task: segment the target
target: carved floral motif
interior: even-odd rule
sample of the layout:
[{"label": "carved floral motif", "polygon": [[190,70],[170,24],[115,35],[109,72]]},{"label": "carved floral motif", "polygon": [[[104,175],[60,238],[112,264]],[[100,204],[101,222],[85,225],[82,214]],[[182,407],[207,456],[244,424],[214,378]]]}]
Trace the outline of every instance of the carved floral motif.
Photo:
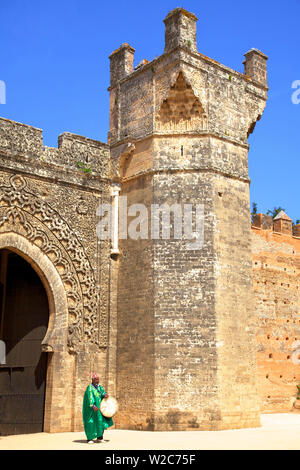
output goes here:
[{"label": "carved floral motif", "polygon": [[99,324],[99,316],[98,312],[99,300],[94,273],[82,245],[67,223],[45,200],[40,198],[28,190],[26,179],[19,175],[15,175],[10,178],[10,185],[2,187],[2,192],[0,196],[0,232],[7,232],[13,231],[21,234],[28,240],[38,246],[48,257],[56,268],[64,284],[68,302],[69,322],[68,347],[71,352],[78,350],[80,346],[87,342],[99,346],[106,346],[106,320],[102,318],[102,325]]}]

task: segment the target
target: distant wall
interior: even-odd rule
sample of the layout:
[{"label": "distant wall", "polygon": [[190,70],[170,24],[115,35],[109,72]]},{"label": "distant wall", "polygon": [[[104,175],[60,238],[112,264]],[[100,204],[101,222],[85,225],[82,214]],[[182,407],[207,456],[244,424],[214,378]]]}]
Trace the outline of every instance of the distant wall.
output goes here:
[{"label": "distant wall", "polygon": [[[293,410],[293,403],[297,394],[297,385],[300,381],[300,364],[294,363],[297,358],[296,350],[300,344],[300,237],[292,234],[292,223],[288,224],[287,218],[280,223],[273,221],[271,217],[259,213],[254,219],[252,229],[252,247],[254,296],[257,326],[257,356],[259,380],[259,388],[262,412],[287,412]],[[293,233],[298,234],[298,226],[294,227]]]}]

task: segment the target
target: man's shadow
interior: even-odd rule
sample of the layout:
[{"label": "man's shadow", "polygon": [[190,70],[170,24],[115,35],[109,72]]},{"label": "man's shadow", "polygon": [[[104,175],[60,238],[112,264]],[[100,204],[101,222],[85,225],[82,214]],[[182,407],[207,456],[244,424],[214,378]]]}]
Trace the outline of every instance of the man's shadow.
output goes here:
[{"label": "man's shadow", "polygon": [[[73,440],[72,442],[77,443],[84,443],[88,444],[88,443],[86,439],[81,439],[77,440]],[[111,440],[105,439],[104,438],[102,442],[98,442],[94,441],[95,443],[96,444],[100,445],[107,442],[111,442],[109,441]]]}]

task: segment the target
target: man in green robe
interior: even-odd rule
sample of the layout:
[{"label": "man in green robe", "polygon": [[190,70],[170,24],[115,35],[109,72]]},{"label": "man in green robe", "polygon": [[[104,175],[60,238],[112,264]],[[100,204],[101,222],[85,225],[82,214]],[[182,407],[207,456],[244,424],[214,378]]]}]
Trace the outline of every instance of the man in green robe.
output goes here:
[{"label": "man in green robe", "polygon": [[82,411],[83,417],[84,428],[88,443],[94,443],[94,438],[100,443],[103,439],[103,434],[105,429],[113,425],[113,421],[112,418],[107,418],[102,415],[100,411],[100,404],[102,399],[108,397],[102,386],[99,385],[99,374],[92,374],[92,382],[87,388],[84,395],[83,402],[83,407]]}]

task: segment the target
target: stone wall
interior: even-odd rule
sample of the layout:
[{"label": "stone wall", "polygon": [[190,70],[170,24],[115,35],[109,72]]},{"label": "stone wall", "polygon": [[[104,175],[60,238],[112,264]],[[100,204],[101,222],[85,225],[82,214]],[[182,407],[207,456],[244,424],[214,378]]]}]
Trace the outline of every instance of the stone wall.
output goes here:
[{"label": "stone wall", "polygon": [[[140,239],[136,240],[129,238],[125,240],[120,240],[120,251],[119,270],[117,290],[118,296],[117,300],[118,304],[117,367],[117,394],[120,406],[116,421],[117,427],[125,429],[141,429],[154,430],[153,418],[155,391],[154,373],[155,365],[154,349],[155,339],[154,302],[153,242],[149,239]],[[147,176],[124,183],[122,189],[122,196],[126,196],[128,207],[133,203],[137,204],[141,203],[149,207],[153,200],[152,181],[152,176]],[[128,216],[128,228],[134,218]]]},{"label": "stone wall", "polygon": [[252,226],[252,247],[253,269],[254,296],[257,327],[257,356],[261,412],[287,412],[292,411],[300,378],[298,354],[300,342],[300,321],[299,317],[300,305],[300,238],[292,235],[292,226],[287,234],[283,224],[281,232],[274,230],[272,218],[258,213]]},{"label": "stone wall", "polygon": [[[211,195],[214,191],[214,182],[211,174],[197,172],[168,174],[168,172],[154,175],[154,200],[157,205],[167,204],[171,207],[175,203],[179,204],[183,212],[184,204],[195,204],[195,192],[197,192],[197,203],[204,205],[204,243],[202,249],[187,249],[191,240],[180,239],[154,240],[154,271],[155,285],[154,289],[155,325],[155,429],[160,430],[178,430],[215,429],[219,427],[221,417],[218,393],[218,358],[216,342],[217,322],[215,311],[215,289],[216,285],[214,235],[214,208]],[[172,146],[165,146],[166,154],[174,156]],[[173,222],[171,233],[174,231]]]},{"label": "stone wall", "polygon": [[83,391],[90,379],[89,374],[94,369],[98,370],[102,378],[102,382],[107,383],[107,369],[106,356],[109,314],[110,241],[99,242],[96,236],[97,215],[96,210],[100,202],[110,202],[109,183],[109,150],[108,145],[68,133],[60,135],[58,148],[44,148],[41,130],[5,119],[0,119],[0,231],[2,248],[9,248],[19,253],[36,269],[44,284],[48,295],[50,312],[49,327],[41,347],[49,355],[45,415],[45,429],[55,432],[82,429],[81,407]]}]

